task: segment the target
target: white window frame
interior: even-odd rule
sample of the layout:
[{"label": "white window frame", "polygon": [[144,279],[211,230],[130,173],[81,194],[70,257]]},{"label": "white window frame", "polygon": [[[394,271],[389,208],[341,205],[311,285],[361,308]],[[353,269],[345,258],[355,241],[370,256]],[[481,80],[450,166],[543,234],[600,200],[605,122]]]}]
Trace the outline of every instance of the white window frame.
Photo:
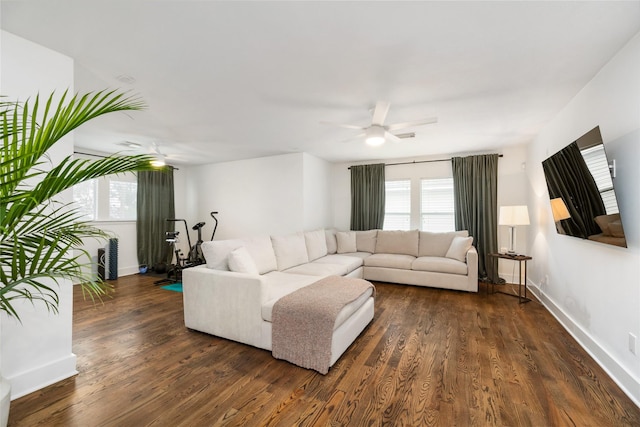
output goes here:
[{"label": "white window frame", "polygon": [[[385,180],[385,218],[383,228],[385,230],[411,230],[411,189],[412,187],[410,179]],[[394,191],[401,196],[406,197],[406,200],[401,200],[397,197],[392,196]],[[395,202],[401,202],[394,205],[396,206],[390,206]],[[403,190],[403,186],[409,187]],[[401,220],[404,216],[405,220]],[[403,192],[406,194],[401,194]]]},{"label": "white window frame", "polygon": [[608,162],[603,144],[598,144],[594,146],[580,150],[585,162],[595,181],[603,201],[607,215],[619,213],[619,210],[615,196],[613,182]]},{"label": "white window frame", "polygon": [[[133,172],[115,175],[111,175],[93,180],[94,184],[95,200],[95,210],[92,218],[87,217],[87,220],[94,222],[136,222],[136,214],[137,202],[133,206],[133,214],[130,210],[130,215],[124,218],[119,218],[111,214],[112,210],[110,194],[111,182],[125,182],[134,183],[137,191],[137,175]],[[134,195],[128,198],[127,205],[131,206],[137,195]],[[74,202],[76,198],[74,194]]]},{"label": "white window frame", "polygon": [[444,232],[455,231],[455,206],[453,184],[453,177],[446,177],[442,178],[422,178],[420,181],[420,230],[434,232]]}]

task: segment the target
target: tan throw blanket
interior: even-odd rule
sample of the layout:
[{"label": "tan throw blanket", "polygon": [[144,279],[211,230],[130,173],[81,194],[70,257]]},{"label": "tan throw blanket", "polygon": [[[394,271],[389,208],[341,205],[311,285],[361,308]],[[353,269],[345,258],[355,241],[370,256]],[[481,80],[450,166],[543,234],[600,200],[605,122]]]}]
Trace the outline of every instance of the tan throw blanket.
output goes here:
[{"label": "tan throw blanket", "polygon": [[344,307],[355,300],[371,287],[375,294],[375,287],[366,280],[354,278],[348,278],[336,276],[329,276],[296,291],[281,298],[274,304],[272,314],[272,355],[278,359],[283,359],[302,367],[315,370],[322,374],[326,374],[329,369],[331,354],[331,344],[334,327],[337,316]]}]

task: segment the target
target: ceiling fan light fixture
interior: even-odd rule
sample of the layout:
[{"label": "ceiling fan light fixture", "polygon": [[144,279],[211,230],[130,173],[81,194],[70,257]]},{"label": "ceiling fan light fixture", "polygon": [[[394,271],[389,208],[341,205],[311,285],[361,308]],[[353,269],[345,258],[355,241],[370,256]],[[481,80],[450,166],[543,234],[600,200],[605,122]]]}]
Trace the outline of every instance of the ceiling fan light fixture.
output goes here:
[{"label": "ceiling fan light fixture", "polygon": [[380,126],[373,125],[366,130],[366,138],[365,140],[368,145],[373,146],[377,146],[382,145],[385,141],[385,129]]},{"label": "ceiling fan light fixture", "polygon": [[157,167],[162,167],[166,165],[166,163],[164,155],[158,154],[157,153],[154,157],[154,159],[150,162],[152,166]]}]

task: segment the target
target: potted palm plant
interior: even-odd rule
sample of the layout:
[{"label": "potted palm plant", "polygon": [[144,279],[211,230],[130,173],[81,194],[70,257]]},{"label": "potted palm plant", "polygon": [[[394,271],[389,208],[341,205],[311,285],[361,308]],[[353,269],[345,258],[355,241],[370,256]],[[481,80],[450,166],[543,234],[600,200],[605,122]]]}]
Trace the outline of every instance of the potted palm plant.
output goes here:
[{"label": "potted palm plant", "polygon": [[[74,205],[61,200],[60,193],[82,182],[112,174],[153,169],[150,155],[112,156],[96,160],[75,159],[69,156],[57,164],[51,164],[48,153],[64,136],[89,120],[113,112],[139,110],[145,107],[140,100],[115,91],[103,91],[80,96],[71,96],[66,92],[56,101],[54,94],[43,100],[39,97],[24,103],[0,101],[0,311],[19,320],[20,314],[14,304],[18,300],[28,300],[53,312],[57,312],[59,303],[58,287],[63,280],[81,284],[84,294],[97,300],[109,293],[109,285],[95,278],[83,267],[90,259],[85,251],[74,254],[73,249],[80,249],[84,238],[109,238],[105,232],[82,220],[79,212]],[[1,380],[0,388],[0,426],[7,424],[10,391],[5,380]]]}]

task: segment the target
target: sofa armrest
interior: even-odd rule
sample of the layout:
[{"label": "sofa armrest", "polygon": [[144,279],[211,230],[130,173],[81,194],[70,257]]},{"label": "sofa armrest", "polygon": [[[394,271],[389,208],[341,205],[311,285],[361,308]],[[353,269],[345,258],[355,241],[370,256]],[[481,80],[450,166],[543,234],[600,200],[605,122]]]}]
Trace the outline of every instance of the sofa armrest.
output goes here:
[{"label": "sofa armrest", "polygon": [[183,287],[184,317],[186,327],[236,341],[260,347],[261,341],[261,304],[264,281],[262,276],[210,269],[205,266],[184,269],[182,273]]},{"label": "sofa armrest", "polygon": [[478,253],[475,247],[471,246],[466,255],[466,260],[468,271],[468,280],[469,291],[476,292],[478,291]]}]

